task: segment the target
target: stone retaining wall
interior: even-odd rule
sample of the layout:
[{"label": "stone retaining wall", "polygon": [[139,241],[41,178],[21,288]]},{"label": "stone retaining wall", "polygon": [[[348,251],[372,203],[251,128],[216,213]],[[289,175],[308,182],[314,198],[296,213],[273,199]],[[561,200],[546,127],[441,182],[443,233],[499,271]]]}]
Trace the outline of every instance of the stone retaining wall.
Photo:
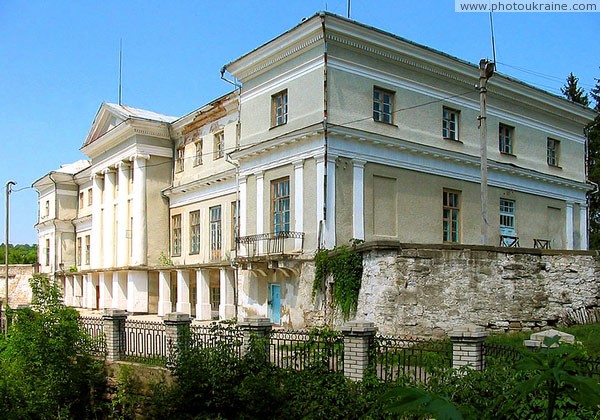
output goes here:
[{"label": "stone retaining wall", "polygon": [[[31,303],[32,293],[29,283],[29,280],[32,276],[34,272],[34,266],[30,264],[13,264],[9,266],[9,305],[14,308],[20,305],[25,305]],[[3,264],[0,268],[0,299],[3,300],[5,295],[5,267]]]},{"label": "stone retaining wall", "polygon": [[475,246],[433,246],[384,242],[375,242],[361,245],[364,269],[356,319],[374,322],[381,332],[391,334],[442,335],[460,324],[473,323],[492,329],[533,329],[556,325],[578,311],[594,311],[600,307],[600,259],[597,252],[502,248]]}]

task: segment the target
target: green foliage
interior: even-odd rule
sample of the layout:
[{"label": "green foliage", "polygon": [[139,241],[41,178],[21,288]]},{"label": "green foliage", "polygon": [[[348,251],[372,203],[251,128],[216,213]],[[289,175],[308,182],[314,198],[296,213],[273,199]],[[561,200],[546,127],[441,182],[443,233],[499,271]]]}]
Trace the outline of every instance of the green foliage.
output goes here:
[{"label": "green foliage", "polygon": [[343,246],[337,247],[333,250],[319,250],[315,256],[315,277],[312,292],[314,297],[317,292],[324,290],[327,277],[331,275],[334,282],[332,295],[334,307],[340,311],[344,320],[348,320],[355,314],[358,302],[358,297],[361,285],[363,268],[362,263],[362,256],[356,249],[356,245],[362,241],[352,240],[350,246]]},{"label": "green foliage", "polygon": [[566,98],[572,102],[587,106],[589,105],[589,98],[584,89],[578,86],[579,79],[571,73],[570,73],[566,80],[565,85],[561,89],[561,91]]},{"label": "green foliage", "polygon": [[78,314],[74,309],[64,306],[58,286],[42,275],[35,275],[30,281],[33,294],[32,308],[19,309],[11,312],[13,321],[7,338],[3,340],[0,346],[0,394],[3,398],[0,402],[0,418],[95,418],[95,411],[100,406],[99,401],[104,389],[104,372],[102,362],[91,357],[89,353],[89,338],[79,329]]},{"label": "green foliage", "polygon": [[434,394],[426,390],[412,387],[405,387],[399,386],[389,390],[382,398],[386,401],[384,404],[384,410],[391,413],[405,415],[409,414],[426,415],[432,415],[435,419],[442,420],[462,420],[463,417],[454,404],[453,404],[446,398]]},{"label": "green foliage", "polygon": [[[9,245],[9,264],[36,264],[38,259],[38,250],[37,245],[18,244],[16,245]],[[3,243],[0,247],[0,260],[3,264],[5,260],[5,246]]]},{"label": "green foliage", "polygon": [[[586,132],[588,151],[588,179],[597,185],[600,184],[600,114],[586,127],[585,134]],[[590,249],[600,249],[600,194],[588,194],[589,206],[589,245]]]},{"label": "green foliage", "polygon": [[174,266],[174,264],[171,258],[163,252],[161,250],[161,252],[158,257],[158,264],[162,266]]}]

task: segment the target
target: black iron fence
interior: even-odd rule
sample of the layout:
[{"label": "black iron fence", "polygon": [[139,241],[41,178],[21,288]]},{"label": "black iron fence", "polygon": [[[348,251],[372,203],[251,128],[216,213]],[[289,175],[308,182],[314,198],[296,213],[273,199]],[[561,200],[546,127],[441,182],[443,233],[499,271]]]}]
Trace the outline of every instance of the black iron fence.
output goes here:
[{"label": "black iron fence", "polygon": [[103,322],[102,318],[90,316],[79,316],[79,326],[86,332],[90,339],[88,343],[90,353],[97,356],[105,356],[107,352],[106,341]]},{"label": "black iron fence", "polygon": [[161,364],[166,363],[168,356],[168,345],[165,330],[165,326],[164,322],[154,321],[128,320],[125,321],[123,338],[124,342],[121,348],[124,349],[124,358],[131,361],[142,362],[157,363]]},{"label": "black iron fence", "polygon": [[396,337],[377,334],[374,338],[372,348],[371,365],[377,377],[384,382],[391,382],[396,381],[401,377],[408,377],[415,380],[425,382],[433,373],[435,369],[452,367],[452,360],[453,354],[452,343],[448,340],[441,340]]},{"label": "black iron fence", "polygon": [[269,361],[280,368],[289,368],[297,370],[301,370],[313,365],[326,365],[330,371],[343,371],[344,367],[344,337],[340,332],[329,330],[298,331],[282,330],[272,330],[268,337],[269,349]]},{"label": "black iron fence", "polygon": [[[304,232],[281,231],[276,233],[267,233],[240,237],[236,240],[240,246],[239,253],[239,258],[249,258],[257,256],[274,255],[278,255],[303,250]],[[296,245],[299,241],[299,246]]]},{"label": "black iron fence", "polygon": [[218,348],[228,350],[240,357],[242,356],[243,332],[234,325],[213,323],[210,325],[190,325],[190,347],[194,349]]}]

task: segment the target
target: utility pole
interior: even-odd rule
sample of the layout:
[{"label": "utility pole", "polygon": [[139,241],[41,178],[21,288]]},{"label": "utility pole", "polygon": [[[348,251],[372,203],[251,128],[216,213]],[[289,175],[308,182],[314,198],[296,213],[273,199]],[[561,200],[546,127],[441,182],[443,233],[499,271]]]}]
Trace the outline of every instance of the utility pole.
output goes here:
[{"label": "utility pole", "polygon": [[481,59],[479,65],[479,82],[477,86],[480,93],[480,114],[479,118],[480,142],[480,157],[481,179],[481,227],[482,245],[488,245],[488,229],[489,225],[488,218],[488,179],[487,156],[487,113],[486,109],[487,89],[487,83],[489,79],[494,73],[495,64],[486,59]]},{"label": "utility pole", "polygon": [[3,319],[5,336],[7,335],[8,327],[8,320],[6,312],[8,308],[8,296],[9,280],[8,282],[9,274],[9,222],[10,200],[11,187],[17,183],[14,181],[8,181],[6,184],[6,210],[5,241],[5,289]]}]

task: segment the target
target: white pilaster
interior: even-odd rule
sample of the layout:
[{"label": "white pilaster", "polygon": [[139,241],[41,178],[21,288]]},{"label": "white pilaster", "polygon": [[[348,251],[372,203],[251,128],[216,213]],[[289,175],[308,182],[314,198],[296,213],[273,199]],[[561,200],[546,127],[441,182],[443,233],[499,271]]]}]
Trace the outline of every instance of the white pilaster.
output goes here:
[{"label": "white pilaster", "polygon": [[[303,173],[304,161],[300,160],[293,162],[294,170],[294,218],[295,216],[294,229],[295,232],[304,232],[303,220],[304,212]],[[301,238],[295,238],[295,250],[302,250],[303,241]]]},{"label": "white pilaster", "polygon": [[104,176],[103,217],[103,246],[102,253],[104,258],[103,263],[105,268],[113,267],[115,264],[114,258],[115,252],[114,229],[115,220],[114,209],[115,173],[114,171],[108,169],[103,172]]},{"label": "white pilaster", "polygon": [[586,203],[580,203],[580,224],[579,228],[580,234],[580,245],[579,249],[584,250],[588,250],[588,214],[587,212],[588,208]]},{"label": "white pilaster", "polygon": [[72,306],[73,304],[73,276],[69,275],[65,276],[65,286],[63,292],[64,293],[63,300],[65,305],[68,306]]},{"label": "white pilaster", "polygon": [[[247,176],[242,176],[244,177],[240,177],[239,184],[239,200],[240,202],[238,211],[239,213],[239,236],[243,237],[247,235],[247,222],[246,218],[247,198]],[[246,255],[246,250],[245,245],[240,244],[239,247],[239,251],[238,251],[240,255]]]},{"label": "white pilaster", "polygon": [[145,155],[137,155],[132,157],[133,167],[133,187],[132,210],[133,223],[132,230],[132,265],[143,265],[147,263],[147,219],[146,196],[146,162],[149,156]]},{"label": "white pilaster", "polygon": [[159,273],[159,291],[158,312],[158,316],[164,316],[167,314],[172,312],[171,292],[170,285],[170,272],[162,269]]},{"label": "white pilaster", "polygon": [[74,281],[73,285],[74,289],[73,294],[73,301],[72,303],[74,307],[82,307],[83,305],[82,299],[83,293],[83,276],[79,275],[74,275]]},{"label": "white pilaster", "polygon": [[[262,171],[256,174],[256,234],[261,234],[265,233],[264,226],[264,173]],[[258,241],[258,253],[262,255],[263,249],[263,241]]]},{"label": "white pilaster", "polygon": [[353,238],[363,240],[365,239],[364,226],[364,168],[367,161],[354,159],[353,162]]},{"label": "white pilaster", "polygon": [[107,309],[112,307],[112,273],[108,272],[99,272],[100,300],[100,309]]},{"label": "white pilaster", "polygon": [[112,308],[126,310],[127,306],[127,272],[113,272],[112,283],[112,292],[113,296],[112,303]]},{"label": "white pilaster", "polygon": [[188,314],[191,314],[190,294],[189,279],[189,271],[185,270],[177,270],[177,293],[176,312]]},{"label": "white pilaster", "polygon": [[235,315],[234,296],[234,274],[232,270],[222,269],[220,271],[220,294],[219,317],[222,320],[232,319]]},{"label": "white pilaster", "polygon": [[145,271],[137,271],[133,270],[128,272],[127,276],[127,311],[130,313],[148,313],[148,273]]},{"label": "white pilaster", "polygon": [[120,267],[124,267],[128,265],[129,259],[129,248],[127,232],[130,228],[130,224],[128,210],[129,180],[129,165],[124,162],[117,163],[118,176],[117,181],[118,185],[117,224],[118,230],[116,240],[116,264]]},{"label": "white pilaster", "polygon": [[200,269],[196,271],[197,294],[196,305],[196,319],[201,320],[211,320],[212,318],[210,299],[210,281],[209,270],[204,270]]},{"label": "white pilaster", "polygon": [[85,288],[84,293],[85,307],[89,309],[96,309],[97,295],[97,291],[96,287],[97,283],[97,274],[89,273],[85,277]]},{"label": "white pilaster", "polygon": [[336,231],[335,224],[336,210],[335,189],[336,165],[335,163],[337,156],[333,155],[328,155],[327,160],[326,207],[326,217],[324,243],[326,248],[331,249],[335,247],[336,243]]},{"label": "white pilaster", "polygon": [[92,177],[92,225],[90,243],[90,267],[95,269],[101,267],[102,263],[102,199],[103,177],[98,174],[94,174]]},{"label": "white pilaster", "polygon": [[316,220],[317,222],[316,231],[320,235],[318,239],[319,241],[318,246],[323,246],[324,231],[325,227],[324,222],[325,189],[325,173],[324,156],[315,156],[316,164]]},{"label": "white pilaster", "polygon": [[565,215],[566,219],[565,223],[566,229],[566,249],[571,250],[573,249],[574,242],[573,237],[574,239],[574,221],[573,202],[566,202],[566,210]]}]

